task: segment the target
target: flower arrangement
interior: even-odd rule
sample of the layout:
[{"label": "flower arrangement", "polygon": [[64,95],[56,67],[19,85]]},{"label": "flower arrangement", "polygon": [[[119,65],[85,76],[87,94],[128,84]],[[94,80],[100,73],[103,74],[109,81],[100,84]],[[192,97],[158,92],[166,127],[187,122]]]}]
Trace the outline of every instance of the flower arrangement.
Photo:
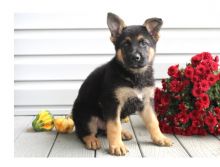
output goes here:
[{"label": "flower arrangement", "polygon": [[192,57],[190,63],[186,65],[185,69],[180,69],[178,65],[170,66],[168,70],[169,78],[162,80],[162,89],[156,88],[155,93],[155,109],[159,122],[160,127],[162,132],[167,133],[173,133],[183,135],[205,135],[209,133],[215,135],[220,134],[220,72],[218,69],[218,64],[219,60],[218,56],[213,58],[211,54],[207,52],[203,52]]}]

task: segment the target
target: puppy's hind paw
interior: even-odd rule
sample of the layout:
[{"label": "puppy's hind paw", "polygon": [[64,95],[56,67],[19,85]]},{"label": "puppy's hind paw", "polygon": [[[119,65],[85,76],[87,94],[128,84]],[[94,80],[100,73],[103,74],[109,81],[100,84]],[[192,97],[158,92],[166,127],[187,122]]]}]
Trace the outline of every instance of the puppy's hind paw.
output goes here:
[{"label": "puppy's hind paw", "polygon": [[122,130],[121,134],[122,138],[122,140],[131,140],[133,137],[131,133],[126,130]]}]

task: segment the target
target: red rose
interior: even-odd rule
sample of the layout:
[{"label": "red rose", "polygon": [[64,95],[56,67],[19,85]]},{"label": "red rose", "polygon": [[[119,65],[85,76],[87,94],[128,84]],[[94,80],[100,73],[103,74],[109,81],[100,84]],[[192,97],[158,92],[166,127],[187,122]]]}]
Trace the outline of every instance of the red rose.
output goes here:
[{"label": "red rose", "polygon": [[216,115],[220,115],[220,107],[215,107],[214,110],[216,114]]},{"label": "red rose", "polygon": [[214,61],[216,60],[211,59],[207,59],[205,60],[204,60],[200,63],[203,65],[207,67],[206,72],[208,74],[213,72],[214,71],[218,70],[218,63]]},{"label": "red rose", "polygon": [[170,101],[169,95],[167,94],[163,94],[161,97],[161,105],[165,106],[169,105]]},{"label": "red rose", "polygon": [[192,81],[193,82],[199,82],[200,80],[199,76],[195,75],[194,74]]},{"label": "red rose", "polygon": [[172,77],[176,77],[175,78],[179,76],[179,70],[178,69],[179,65],[174,65],[176,66],[170,66],[168,69],[168,75]]},{"label": "red rose", "polygon": [[201,90],[205,92],[205,91],[209,90],[210,86],[209,87],[209,82],[206,80],[201,80],[200,84]]},{"label": "red rose", "polygon": [[207,69],[205,65],[200,64],[196,67],[195,72],[197,75],[204,75],[205,74]]},{"label": "red rose", "polygon": [[198,54],[194,56],[193,56],[191,60],[191,62],[193,66],[197,66],[203,58],[203,55],[202,54]]},{"label": "red rose", "polygon": [[199,98],[195,103],[195,107],[199,110],[203,110],[209,107],[210,101],[208,95],[203,93],[204,94],[200,94],[199,97]]},{"label": "red rose", "polygon": [[217,64],[219,61],[219,57],[217,55],[214,60]]},{"label": "red rose", "polygon": [[195,97],[199,97],[202,93],[201,87],[200,89],[198,86],[194,86],[192,90],[192,95]]},{"label": "red rose", "polygon": [[203,94],[200,95],[200,99],[203,104],[204,107],[207,108],[209,107],[210,101],[209,96],[208,95],[203,93]]},{"label": "red rose", "polygon": [[195,106],[197,110],[204,110],[205,109],[205,105],[204,104],[201,100],[197,100],[195,103]]},{"label": "red rose", "polygon": [[207,52],[203,52],[202,55],[203,55],[203,59],[208,60],[212,60],[212,57],[211,53]]},{"label": "red rose", "polygon": [[218,70],[218,65],[215,61],[211,61],[213,62],[210,62],[210,68],[213,72],[214,71]]},{"label": "red rose", "polygon": [[182,111],[176,115],[174,119],[174,121],[175,125],[179,126],[181,124],[185,124],[189,121],[189,117],[190,118],[188,114],[185,113],[187,112]]},{"label": "red rose", "polygon": [[187,114],[185,113],[187,112],[183,112],[181,115],[180,119],[179,120],[181,123],[186,124],[189,120],[189,115]]},{"label": "red rose", "polygon": [[213,74],[209,74],[207,77],[207,81],[208,81],[210,86],[214,85],[218,79],[218,77]]},{"label": "red rose", "polygon": [[182,91],[183,87],[182,83],[180,81],[176,80],[172,80],[170,83],[170,86],[169,84],[171,92],[177,93]]},{"label": "red rose", "polygon": [[217,121],[216,117],[212,116],[214,115],[209,112],[209,114],[205,117],[204,122],[206,125],[212,129],[213,128],[217,125],[218,121]]},{"label": "red rose", "polygon": [[185,77],[188,78],[192,79],[194,74],[194,68],[191,66],[187,66],[184,72]]},{"label": "red rose", "polygon": [[195,128],[198,127],[202,126],[201,125],[199,120],[192,120],[192,122],[191,126]]}]

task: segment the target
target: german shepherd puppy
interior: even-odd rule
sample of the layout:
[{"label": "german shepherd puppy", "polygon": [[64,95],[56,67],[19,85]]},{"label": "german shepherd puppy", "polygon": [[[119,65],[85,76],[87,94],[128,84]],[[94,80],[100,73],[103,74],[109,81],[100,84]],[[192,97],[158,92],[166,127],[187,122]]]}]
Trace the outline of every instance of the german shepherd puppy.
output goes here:
[{"label": "german shepherd puppy", "polygon": [[159,32],[162,25],[162,19],[158,18],[151,18],[146,20],[143,25],[133,26],[126,26],[123,20],[113,13],[108,13],[107,18],[107,24],[111,33],[111,40],[115,47],[116,53],[113,59],[107,63],[96,69],[86,78],[79,91],[78,97],[77,97],[73,106],[72,112],[78,137],[82,140],[86,147],[86,148],[95,150],[101,147],[100,141],[97,137],[97,133],[99,129],[106,131],[107,137],[109,144],[109,153],[113,155],[125,155],[128,150],[122,141],[123,140],[130,140],[133,136],[127,131],[122,129],[121,123],[121,119],[134,113],[137,111],[142,118],[151,136],[153,143],[162,146],[171,146],[172,144],[171,140],[163,135],[160,130],[158,125],[158,121],[153,109],[154,85],[153,67],[152,67],[155,54],[156,44],[159,38]]}]

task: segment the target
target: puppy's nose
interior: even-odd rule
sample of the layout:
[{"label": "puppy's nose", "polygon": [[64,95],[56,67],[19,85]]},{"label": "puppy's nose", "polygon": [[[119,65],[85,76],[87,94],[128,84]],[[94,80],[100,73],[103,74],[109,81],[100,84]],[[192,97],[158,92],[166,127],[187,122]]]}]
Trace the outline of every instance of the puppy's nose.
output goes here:
[{"label": "puppy's nose", "polygon": [[141,55],[139,53],[135,53],[137,54],[134,54],[132,58],[133,60],[134,61],[139,62],[141,59]]}]

